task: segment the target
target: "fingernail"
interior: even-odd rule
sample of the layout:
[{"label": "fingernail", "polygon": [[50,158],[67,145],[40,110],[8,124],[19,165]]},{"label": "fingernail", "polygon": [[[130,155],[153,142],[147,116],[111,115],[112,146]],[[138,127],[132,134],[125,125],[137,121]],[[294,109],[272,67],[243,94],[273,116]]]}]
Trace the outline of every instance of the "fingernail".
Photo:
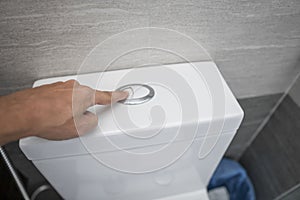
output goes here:
[{"label": "fingernail", "polygon": [[115,102],[122,100],[127,98],[129,94],[127,91],[116,91],[114,92],[113,92],[112,96],[112,100]]}]

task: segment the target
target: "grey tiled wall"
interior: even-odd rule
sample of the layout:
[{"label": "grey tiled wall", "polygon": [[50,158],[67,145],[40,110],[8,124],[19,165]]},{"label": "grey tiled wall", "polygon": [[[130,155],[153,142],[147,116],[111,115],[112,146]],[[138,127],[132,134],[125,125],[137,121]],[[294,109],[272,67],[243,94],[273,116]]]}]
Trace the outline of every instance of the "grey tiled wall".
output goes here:
[{"label": "grey tiled wall", "polygon": [[[169,1],[156,0],[152,1],[123,1],[119,0],[115,1],[78,0],[74,1],[26,1],[4,0],[0,2],[0,84],[0,93],[4,94],[25,87],[30,87],[34,80],[45,77],[69,74],[74,74],[85,57],[94,46],[114,34],[133,28],[149,26],[168,28],[173,29],[186,34],[204,45],[215,60],[235,94],[239,97],[245,97],[278,93],[283,92],[299,69],[294,66],[299,57],[300,43],[300,29],[299,25],[300,17],[300,2],[296,0],[271,1],[267,0],[243,1],[225,1],[221,0],[189,1],[185,0]],[[138,58],[133,58],[127,62],[120,64],[114,68],[132,67],[138,59],[143,59],[146,55],[141,54]],[[177,58],[167,58],[163,56],[158,56],[156,61],[165,63],[177,62]],[[88,70],[92,71],[103,70],[103,66],[99,62],[97,66]],[[195,61],[199,60],[199,55],[193,55],[192,51],[190,57]],[[106,54],[113,53],[107,50]]]},{"label": "grey tiled wall", "polygon": [[[60,1],[56,0],[30,1],[2,0],[0,6],[0,94],[6,94],[16,90],[30,87],[35,80],[46,77],[75,74],[86,55],[99,43],[113,35],[129,29],[149,26],[173,29],[192,37],[195,41],[200,42],[208,50],[220,69],[228,83],[246,111],[246,118],[228,153],[237,158],[245,147],[245,142],[251,138],[253,133],[279,97],[277,94],[284,92],[292,80],[300,70],[296,65],[299,58],[300,48],[300,0],[257,0],[251,1],[217,0],[192,1],[188,0],[159,0],[149,1],[145,0],[137,1],[127,0],[105,1],[90,0]],[[133,67],[148,57],[147,52],[142,52],[116,64],[113,69]],[[155,56],[155,61],[159,63],[173,63],[181,60],[160,54]],[[87,71],[100,71],[105,69],[100,59],[97,65],[91,67]],[[199,61],[202,55],[190,51],[189,58],[194,61]],[[106,57],[113,53],[113,49],[107,49],[102,56]],[[168,35],[160,35],[163,42],[168,42]],[[186,47],[182,50],[189,51]]]}]

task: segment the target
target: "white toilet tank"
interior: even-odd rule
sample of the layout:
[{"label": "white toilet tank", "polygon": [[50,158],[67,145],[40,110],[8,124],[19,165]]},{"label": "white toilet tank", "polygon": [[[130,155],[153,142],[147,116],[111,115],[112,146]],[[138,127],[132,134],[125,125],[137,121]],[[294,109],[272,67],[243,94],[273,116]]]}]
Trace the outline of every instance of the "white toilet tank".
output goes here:
[{"label": "white toilet tank", "polygon": [[111,105],[105,106],[98,105],[88,109],[99,116],[98,128],[79,138],[62,141],[51,141],[35,137],[21,139],[19,144],[21,149],[64,199],[75,200],[90,199],[118,200],[183,199],[207,199],[206,187],[214,171],[238,129],[243,117],[243,111],[225,82],[214,62],[199,62],[147,67],[52,78],[36,81],[34,87],[59,81],[74,79],[85,85],[101,90],[127,90],[130,94],[128,100]]}]

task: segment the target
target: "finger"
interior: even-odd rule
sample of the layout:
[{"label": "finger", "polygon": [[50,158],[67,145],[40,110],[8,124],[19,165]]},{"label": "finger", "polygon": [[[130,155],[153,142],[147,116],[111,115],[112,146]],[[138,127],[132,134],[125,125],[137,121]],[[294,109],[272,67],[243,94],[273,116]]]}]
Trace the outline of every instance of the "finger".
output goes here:
[{"label": "finger", "polygon": [[96,90],[95,93],[95,104],[105,105],[109,104],[114,103],[127,98],[128,96],[128,92],[126,91],[115,91],[111,92],[107,91],[102,91]]}]

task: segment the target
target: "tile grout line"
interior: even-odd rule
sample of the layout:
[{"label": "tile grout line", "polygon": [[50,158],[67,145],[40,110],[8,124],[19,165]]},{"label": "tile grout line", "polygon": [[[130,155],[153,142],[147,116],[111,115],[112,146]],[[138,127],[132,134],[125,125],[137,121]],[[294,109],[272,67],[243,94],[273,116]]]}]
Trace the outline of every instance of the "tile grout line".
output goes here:
[{"label": "tile grout line", "polygon": [[293,192],[297,190],[299,187],[300,189],[300,183],[299,183],[294,186],[290,188],[286,191],[284,192],[274,199],[275,200],[279,200],[283,198],[284,196],[288,195]]},{"label": "tile grout line", "polygon": [[249,147],[258,135],[268,122],[269,121],[271,117],[277,109],[284,99],[288,94],[291,89],[294,85],[300,76],[300,72],[299,72],[285,91],[279,99],[274,106],[270,111],[269,113],[265,118],[260,124],[256,130],[246,146],[245,150],[240,154],[241,156],[237,159],[239,160],[244,153]]}]

